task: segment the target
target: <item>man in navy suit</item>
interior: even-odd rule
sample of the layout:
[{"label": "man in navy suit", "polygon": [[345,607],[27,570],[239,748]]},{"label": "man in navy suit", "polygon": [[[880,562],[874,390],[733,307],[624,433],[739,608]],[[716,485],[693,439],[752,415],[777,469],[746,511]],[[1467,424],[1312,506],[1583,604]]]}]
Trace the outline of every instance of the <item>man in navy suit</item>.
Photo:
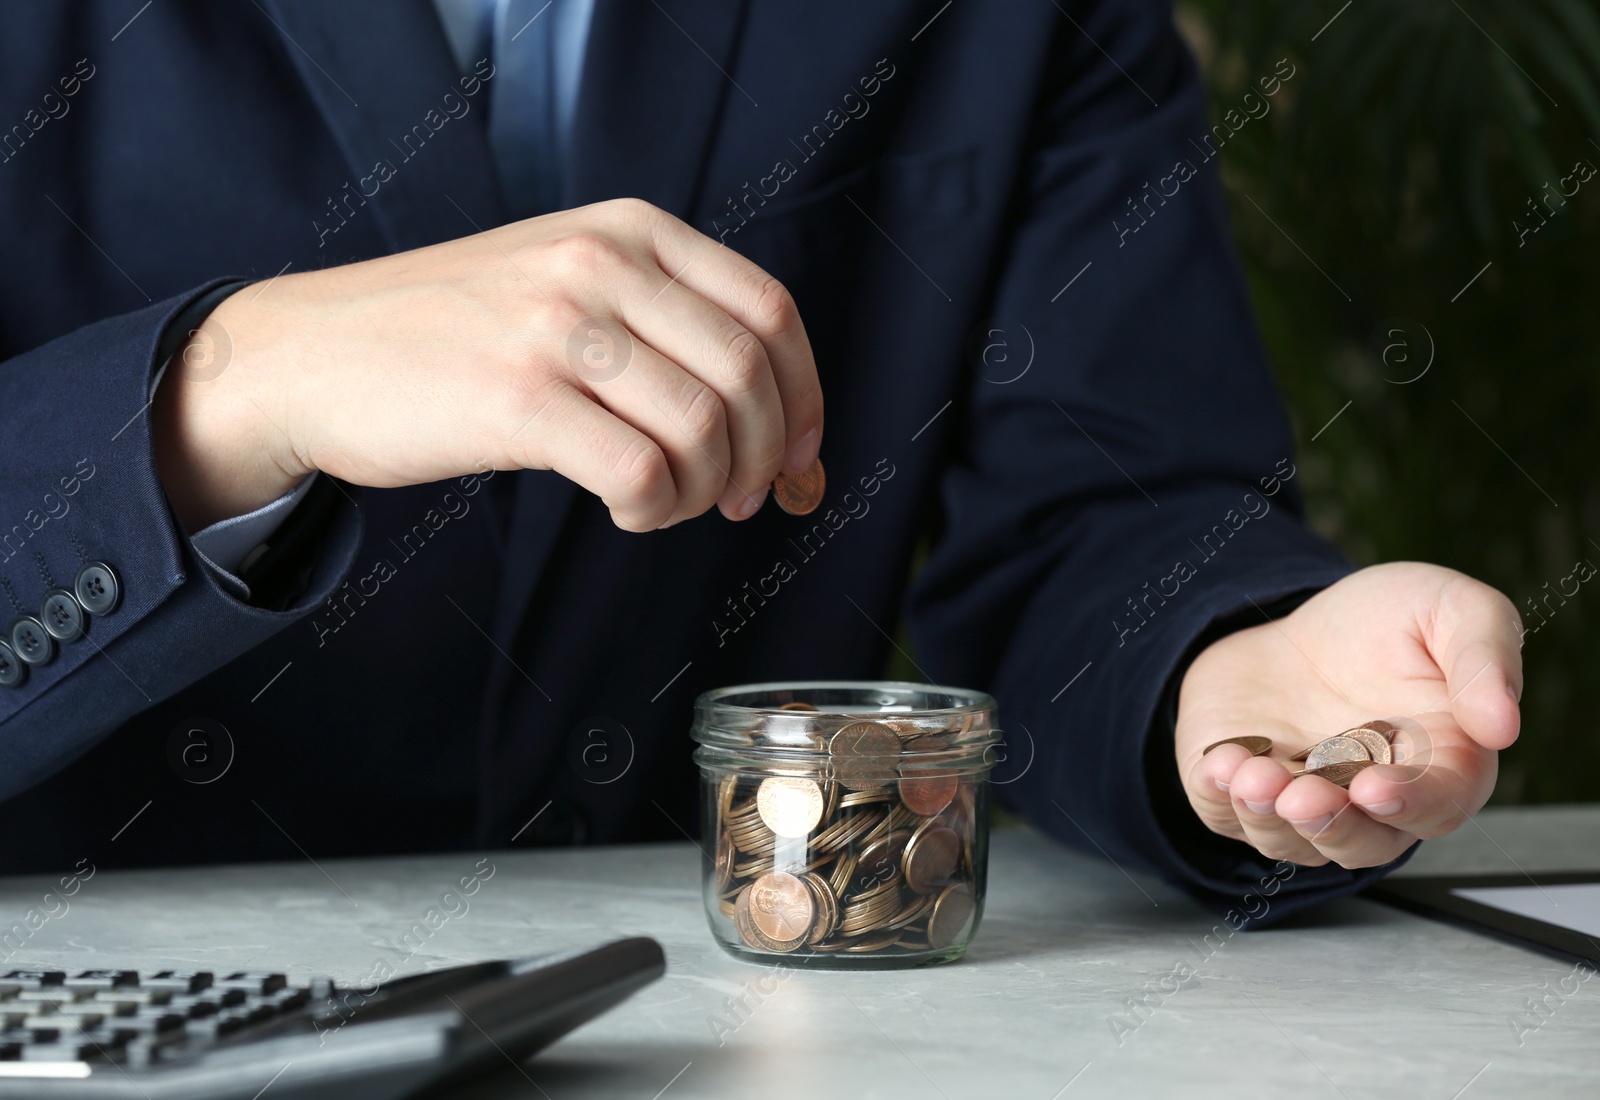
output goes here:
[{"label": "man in navy suit", "polygon": [[[1354,571],[1301,523],[1289,433],[1254,335],[1219,196],[1217,151],[1237,125],[1214,126],[1165,3],[665,0],[97,3],[23,5],[0,14],[0,280],[0,585],[11,616],[0,661],[0,814],[6,870],[348,854],[664,838],[692,831],[695,779],[686,733],[690,700],[709,686],[772,679],[878,676],[904,617],[922,676],[996,694],[1010,754],[1000,796],[1044,830],[1126,866],[1154,869],[1222,908],[1274,881],[1257,922],[1356,887],[1483,804],[1518,725],[1519,623],[1505,597],[1451,570],[1413,563]],[[1346,790],[1213,740],[1259,732],[1295,748],[1377,716],[1408,716],[1407,765],[1368,768]],[[771,480],[822,455],[830,478],[822,508],[803,518],[762,506]],[[1288,57],[1252,93],[1267,105],[1297,71]]]}]

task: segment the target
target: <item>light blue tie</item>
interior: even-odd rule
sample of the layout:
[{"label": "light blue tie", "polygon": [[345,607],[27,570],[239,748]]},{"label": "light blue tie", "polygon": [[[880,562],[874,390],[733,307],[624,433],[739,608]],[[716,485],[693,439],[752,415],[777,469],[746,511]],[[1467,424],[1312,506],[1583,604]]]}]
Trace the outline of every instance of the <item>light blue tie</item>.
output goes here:
[{"label": "light blue tie", "polygon": [[557,170],[557,131],[555,114],[553,34],[555,0],[497,0],[493,33],[494,76],[490,81],[489,139],[503,195],[512,218],[525,218],[555,210],[559,199],[559,174]]}]

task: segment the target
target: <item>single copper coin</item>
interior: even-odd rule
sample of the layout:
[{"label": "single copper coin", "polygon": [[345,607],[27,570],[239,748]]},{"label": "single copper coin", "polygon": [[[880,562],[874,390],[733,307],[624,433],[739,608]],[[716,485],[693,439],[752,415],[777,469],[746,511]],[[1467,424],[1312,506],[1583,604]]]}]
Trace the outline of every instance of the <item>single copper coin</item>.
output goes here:
[{"label": "single copper coin", "polygon": [[802,940],[810,933],[815,917],[816,902],[811,890],[801,878],[786,872],[773,871],[763,875],[752,884],[748,906],[752,923],[757,931],[770,940],[781,943]]},{"label": "single copper coin", "polygon": [[822,819],[825,802],[821,787],[814,781],[802,778],[782,776],[772,776],[762,781],[757,792],[757,803],[761,819],[773,833],[779,836],[794,838],[808,836]]},{"label": "single copper coin", "polygon": [[1392,744],[1396,735],[1399,731],[1399,727],[1393,723],[1385,720],[1373,720],[1363,724],[1362,728],[1371,730],[1378,733]]},{"label": "single copper coin", "polygon": [[1257,735],[1244,735],[1217,741],[1207,746],[1203,751],[1202,756],[1223,745],[1236,744],[1243,746],[1254,756],[1263,756],[1270,752],[1273,746],[1273,741],[1268,737]]},{"label": "single copper coin", "polygon": [[772,484],[772,495],[782,509],[792,515],[805,515],[815,510],[822,501],[826,488],[826,478],[822,463],[817,459],[807,471],[794,476],[779,473]]},{"label": "single copper coin", "polygon": [[1308,771],[1313,771],[1334,763],[1354,761],[1370,761],[1371,757],[1365,745],[1358,740],[1341,734],[1326,738],[1313,747],[1306,757],[1306,766]]},{"label": "single copper coin", "polygon": [[966,931],[975,911],[975,901],[970,887],[963,883],[950,886],[939,895],[928,921],[927,934],[930,948],[937,950],[950,946]]},{"label": "single copper coin", "polygon": [[[902,757],[901,764],[903,773],[909,768],[911,774],[903,774],[899,781],[899,792],[902,800],[909,809],[924,816],[931,816],[942,812],[955,798],[960,781],[954,772],[918,766],[916,762]],[[935,753],[948,751],[950,745],[944,738],[929,736],[907,741],[904,746],[904,754]]]},{"label": "single copper coin", "polygon": [[918,832],[908,843],[902,865],[906,885],[916,893],[927,894],[933,891],[955,872],[961,853],[960,839],[954,831],[942,826],[935,826]]},{"label": "single copper coin", "polygon": [[797,701],[792,701],[780,705],[777,709],[788,711],[795,711],[816,712],[818,708],[808,703]]},{"label": "single copper coin", "polygon": [[1372,761],[1385,764],[1392,763],[1392,746],[1384,733],[1364,727],[1347,731],[1343,736],[1359,741],[1366,749]]},{"label": "single copper coin", "polygon": [[1366,768],[1376,763],[1370,759],[1334,762],[1320,768],[1308,769],[1302,774],[1318,776],[1342,788],[1348,788],[1354,777]]},{"label": "single copper coin", "polygon": [[869,721],[856,721],[843,726],[829,741],[828,750],[832,758],[835,776],[841,784],[855,791],[869,790],[885,786],[897,776],[896,759],[901,753],[901,740],[893,731],[880,723]]}]

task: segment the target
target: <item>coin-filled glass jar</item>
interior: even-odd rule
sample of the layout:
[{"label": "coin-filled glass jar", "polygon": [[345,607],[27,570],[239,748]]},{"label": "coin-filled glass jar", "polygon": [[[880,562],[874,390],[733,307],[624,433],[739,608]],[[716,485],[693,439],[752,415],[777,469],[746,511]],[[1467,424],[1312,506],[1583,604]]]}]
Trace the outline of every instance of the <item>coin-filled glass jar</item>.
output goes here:
[{"label": "coin-filled glass jar", "polygon": [[703,893],[712,935],[732,954],[757,961],[796,956],[815,968],[909,968],[961,957],[980,923],[986,884],[989,749],[1000,739],[993,698],[975,691],[899,682],[787,682],[728,687],[705,693],[696,702],[693,732],[701,774]]}]

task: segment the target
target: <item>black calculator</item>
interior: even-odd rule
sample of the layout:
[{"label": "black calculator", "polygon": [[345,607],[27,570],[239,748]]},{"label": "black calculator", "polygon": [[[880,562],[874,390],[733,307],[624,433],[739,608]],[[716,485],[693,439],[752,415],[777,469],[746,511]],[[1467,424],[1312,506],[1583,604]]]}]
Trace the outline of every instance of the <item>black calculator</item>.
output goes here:
[{"label": "black calculator", "polygon": [[0,1097],[253,1100],[265,1093],[275,1100],[358,1097],[362,1100],[396,1100],[458,1082],[523,1059],[662,976],[666,967],[661,946],[651,938],[629,938],[582,950],[467,965],[344,988],[325,978],[292,986],[280,972],[241,972],[13,969],[0,975]]}]

